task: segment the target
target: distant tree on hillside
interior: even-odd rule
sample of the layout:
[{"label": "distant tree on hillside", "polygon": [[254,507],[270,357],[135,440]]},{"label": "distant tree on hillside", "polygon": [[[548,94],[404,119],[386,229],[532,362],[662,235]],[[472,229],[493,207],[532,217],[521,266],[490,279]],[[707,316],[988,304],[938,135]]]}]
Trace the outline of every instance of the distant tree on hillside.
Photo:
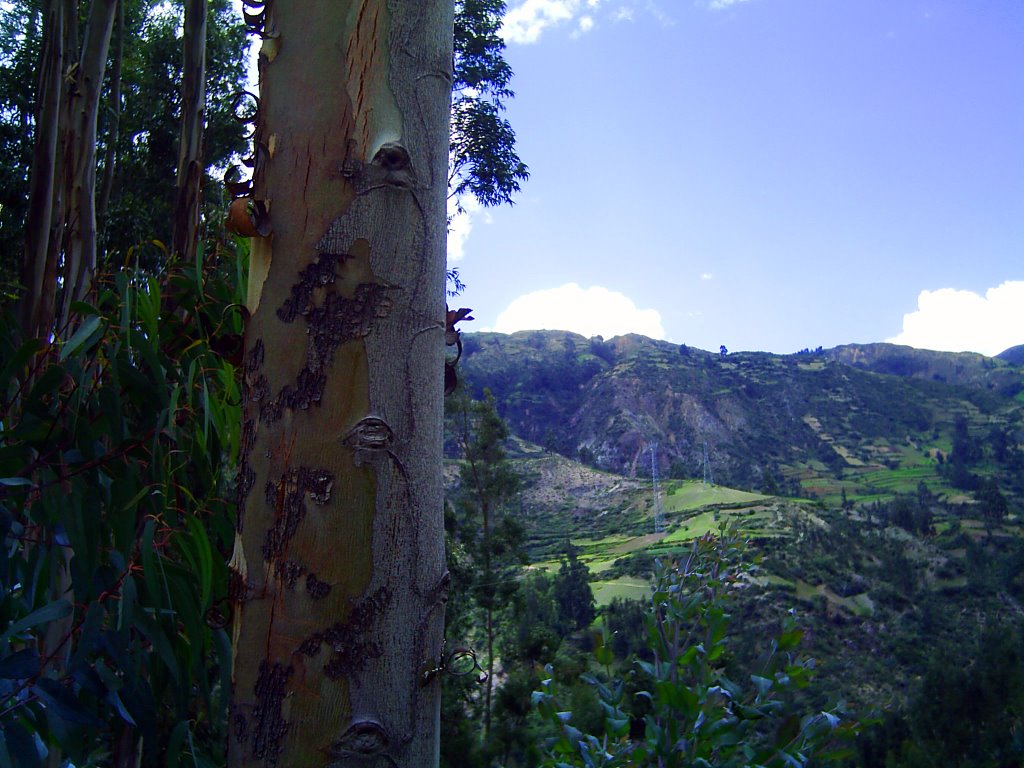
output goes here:
[{"label": "distant tree on hillside", "polygon": [[990,535],[994,526],[999,524],[1008,514],[1008,502],[1000,490],[996,481],[990,478],[980,481],[975,497],[980,505],[980,513],[985,522]]},{"label": "distant tree on hillside", "polygon": [[998,426],[993,426],[988,435],[987,442],[993,458],[997,463],[1003,463],[1006,461],[1011,444],[1010,440],[1006,432]]},{"label": "distant tree on hillside", "polygon": [[982,457],[982,450],[977,440],[971,437],[969,433],[967,419],[961,416],[957,418],[954,427],[952,450],[949,457],[949,461],[967,466],[974,464]]},{"label": "distant tree on hillside", "polygon": [[586,565],[578,559],[578,548],[570,544],[567,549],[566,556],[554,581],[554,595],[558,605],[561,619],[571,632],[581,630],[589,626],[595,617],[595,600],[589,581],[589,570]]},{"label": "distant tree on hillside", "polygon": [[452,404],[458,426],[458,439],[462,455],[459,489],[455,497],[455,506],[461,524],[456,534],[472,556],[479,571],[474,598],[481,611],[484,628],[485,653],[484,664],[487,675],[483,692],[484,739],[490,734],[494,678],[495,650],[500,615],[511,600],[518,585],[512,573],[519,562],[519,548],[522,532],[517,523],[506,513],[508,504],[519,491],[521,480],[508,462],[505,445],[509,437],[508,427],[498,414],[494,397],[485,390],[485,400],[456,399]]}]

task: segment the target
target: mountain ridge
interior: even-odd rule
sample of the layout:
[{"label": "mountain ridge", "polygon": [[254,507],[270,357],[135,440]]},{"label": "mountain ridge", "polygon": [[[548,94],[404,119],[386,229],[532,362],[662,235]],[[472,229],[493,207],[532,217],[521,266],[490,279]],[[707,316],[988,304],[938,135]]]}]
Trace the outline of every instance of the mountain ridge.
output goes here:
[{"label": "mountain ridge", "polygon": [[[460,373],[474,394],[489,389],[515,435],[602,470],[633,477],[650,471],[650,447],[657,443],[656,460],[662,475],[680,479],[702,477],[706,469],[727,485],[767,492],[816,493],[866,492],[865,475],[892,465],[936,473],[952,449],[957,422],[964,422],[972,440],[986,440],[997,431],[1013,447],[1024,440],[1024,370],[1013,363],[972,353],[936,352],[889,344],[858,344],[785,355],[761,352],[715,353],[631,334],[607,340],[560,331],[524,331],[513,334],[465,333]],[[1008,482],[1013,494],[1021,482]]]}]

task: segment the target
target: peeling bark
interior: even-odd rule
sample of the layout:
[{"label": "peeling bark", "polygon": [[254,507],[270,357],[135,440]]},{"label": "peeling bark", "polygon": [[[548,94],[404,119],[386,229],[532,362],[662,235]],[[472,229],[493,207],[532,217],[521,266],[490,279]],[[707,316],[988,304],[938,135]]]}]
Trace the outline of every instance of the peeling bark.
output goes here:
[{"label": "peeling bark", "polygon": [[250,289],[244,373],[242,458],[238,492],[238,533],[231,565],[236,640],[230,766],[429,766],[438,764],[439,681],[425,677],[441,650],[447,585],[443,545],[441,463],[447,161],[453,6],[445,0],[272,1],[264,11],[261,98],[256,140],[264,147],[254,180],[254,197],[266,206],[272,235],[253,240],[258,259]]}]

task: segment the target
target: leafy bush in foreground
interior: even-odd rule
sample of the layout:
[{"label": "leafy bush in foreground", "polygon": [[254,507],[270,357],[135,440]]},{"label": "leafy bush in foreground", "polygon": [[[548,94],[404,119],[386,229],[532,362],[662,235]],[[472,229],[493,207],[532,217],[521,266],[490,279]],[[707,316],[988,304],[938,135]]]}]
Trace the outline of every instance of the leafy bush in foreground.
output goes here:
[{"label": "leafy bush in foreground", "polygon": [[228,253],[194,263],[171,263],[158,278],[127,269],[98,277],[95,304],[74,306],[75,329],[63,338],[16,343],[12,323],[0,324],[0,366],[0,765],[136,766],[222,765],[231,654],[227,625],[225,560],[233,539],[232,469],[238,449],[238,382],[224,345],[241,333],[240,288],[244,265]]},{"label": "leafy bush in foreground", "polygon": [[[542,715],[560,734],[548,742],[545,768],[645,766],[804,766],[840,760],[850,754],[849,743],[859,724],[840,715],[840,709],[801,716],[794,711],[791,693],[807,685],[814,669],[811,660],[797,660],[796,653],[802,634],[790,617],[757,666],[742,682],[728,678],[723,665],[728,645],[730,592],[745,584],[751,566],[743,560],[743,545],[732,535],[724,532],[720,537],[706,536],[695,541],[687,559],[675,564],[656,563],[654,588],[644,620],[651,661],[634,661],[646,682],[633,707],[626,701],[624,680],[612,676],[613,653],[605,643],[598,641],[593,655],[605,673],[582,677],[593,688],[604,715],[601,734],[584,733],[573,725],[573,713],[560,709],[558,684],[551,678],[543,681],[533,700]],[[640,704],[647,710],[640,722]]]}]

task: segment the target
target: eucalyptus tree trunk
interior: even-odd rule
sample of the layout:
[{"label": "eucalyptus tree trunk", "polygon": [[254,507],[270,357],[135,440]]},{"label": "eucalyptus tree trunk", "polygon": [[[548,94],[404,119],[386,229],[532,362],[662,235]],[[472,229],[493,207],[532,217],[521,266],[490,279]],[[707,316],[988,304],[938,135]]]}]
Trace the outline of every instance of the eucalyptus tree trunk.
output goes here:
[{"label": "eucalyptus tree trunk", "polygon": [[112,43],[113,47],[109,85],[110,113],[110,122],[107,134],[107,141],[102,180],[97,203],[97,218],[101,220],[106,218],[110,197],[112,192],[117,162],[117,153],[120,130],[121,108],[121,83],[124,54],[125,28],[124,0],[118,0],[115,27]]},{"label": "eucalyptus tree trunk", "polygon": [[86,298],[96,264],[97,230],[95,201],[97,120],[100,97],[117,4],[117,0],[92,0],[81,56],[75,69],[68,73],[70,109],[67,155],[69,173],[64,240],[64,283],[60,322],[62,326],[69,317],[71,302]]},{"label": "eucalyptus tree trunk", "polygon": [[174,216],[172,236],[172,251],[189,260],[194,258],[199,235],[201,182],[203,175],[202,148],[204,128],[206,38],[207,24],[207,0],[185,0],[183,50],[182,114]]},{"label": "eucalyptus tree trunk", "polygon": [[[81,54],[78,50],[78,7],[75,0],[45,0],[38,90],[35,143],[32,163],[22,279],[25,290],[18,307],[20,326],[26,337],[46,336],[68,320],[71,302],[85,297],[96,262],[96,206],[95,202],[97,118],[117,0],[92,0]],[[57,319],[58,275],[62,278],[60,315]]]},{"label": "eucalyptus tree trunk", "polygon": [[18,308],[19,322],[24,338],[33,338],[49,331],[53,324],[56,281],[56,260],[49,257],[51,227],[53,222],[55,188],[59,181],[58,146],[61,129],[60,120],[66,52],[64,44],[64,0],[46,0],[43,7],[42,41],[35,120],[36,129],[30,178],[29,200],[25,232],[25,249],[20,278],[26,293],[20,298]]},{"label": "eucalyptus tree trunk", "polygon": [[452,0],[271,0],[264,9],[256,172],[250,209],[263,236],[253,239],[244,366],[243,449],[239,478],[238,531],[231,563],[235,653],[229,753],[231,766],[392,766],[426,768],[437,764],[444,610],[448,589],[443,543],[442,438],[446,199],[453,12]]}]

